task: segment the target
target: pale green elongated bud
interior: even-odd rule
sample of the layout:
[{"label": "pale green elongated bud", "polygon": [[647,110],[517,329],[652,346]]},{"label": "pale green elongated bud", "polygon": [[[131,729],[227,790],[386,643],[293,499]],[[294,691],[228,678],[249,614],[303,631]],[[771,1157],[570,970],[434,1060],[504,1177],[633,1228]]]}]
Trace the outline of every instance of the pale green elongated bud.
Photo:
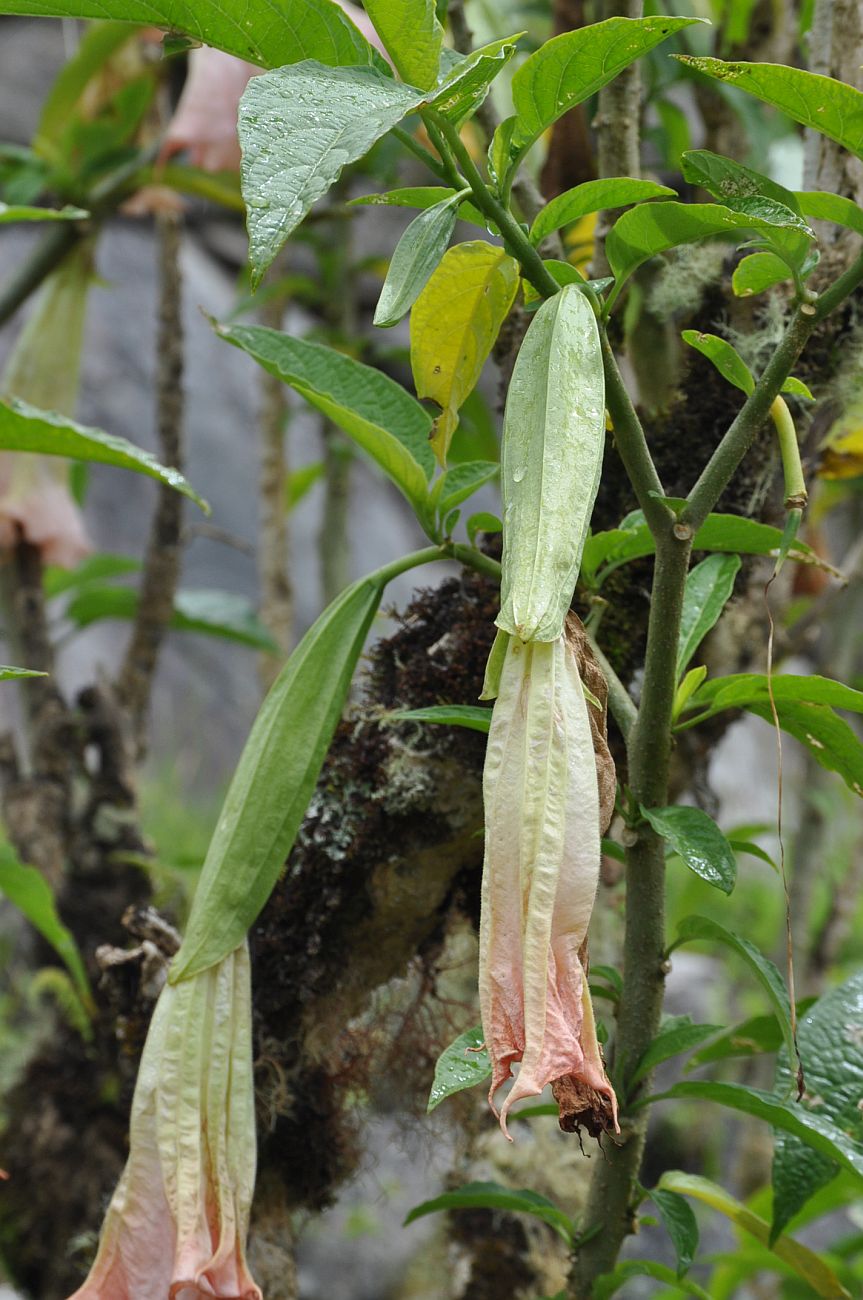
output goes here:
[{"label": "pale green elongated bud", "polygon": [[254,1185],[256,1160],[249,955],[245,943],[214,966],[187,981],[163,989],[148,1032],[132,1105],[129,1160],[107,1211],[97,1256],[89,1276],[71,1300],[205,1300],[263,1300],[245,1262],[245,1244]]},{"label": "pale green elongated bud", "polygon": [[41,287],[32,311],[14,345],[0,379],[0,397],[14,396],[42,409],[73,416],[77,397],[88,293],[93,276],[91,246],[85,241],[73,248]]},{"label": "pale green elongated bud", "polygon": [[510,634],[498,629],[490,651],[484,676],[483,686],[479,699],[486,701],[493,700],[497,697],[501,675],[510,639]]},{"label": "pale green elongated bud", "polygon": [[496,625],[525,641],[553,641],[561,636],[575,585],[601,473],[605,436],[605,391],[599,332],[592,306],[575,284],[565,287],[540,307],[527,331],[514,368],[506,403],[501,474],[504,512],[501,610]]},{"label": "pale green elongated bud", "polygon": [[[92,250],[86,241],[76,246],[42,285],[32,311],[15,344],[0,380],[0,398],[17,397],[36,407],[73,416],[78,390],[88,291],[92,278]],[[43,562],[72,568],[91,550],[81,514],[69,491],[69,467],[59,458],[5,451],[0,454],[0,549],[13,546],[20,536],[38,550]]]},{"label": "pale green elongated bud", "polygon": [[567,1090],[571,1113],[593,1133],[617,1127],[616,1099],[604,1072],[581,955],[594,902],[600,863],[600,796],[593,737],[577,661],[575,637],[566,634],[549,643],[509,640],[492,717],[484,773],[484,798],[486,831],[480,935],[480,998],[485,1039],[493,1067],[490,1100],[520,1062],[518,1075],[501,1109],[501,1123],[506,1133],[506,1115],[515,1101],[540,1093],[549,1082]]}]

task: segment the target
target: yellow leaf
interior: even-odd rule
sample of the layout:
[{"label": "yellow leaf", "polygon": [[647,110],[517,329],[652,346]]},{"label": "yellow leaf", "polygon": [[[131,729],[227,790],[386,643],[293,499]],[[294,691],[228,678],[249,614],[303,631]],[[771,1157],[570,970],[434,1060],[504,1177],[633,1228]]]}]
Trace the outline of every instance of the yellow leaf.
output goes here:
[{"label": "yellow leaf", "polygon": [[863,475],[863,410],[859,403],[854,403],[832,426],[822,446],[818,470],[819,477],[827,479],[849,479]]},{"label": "yellow leaf", "polygon": [[595,235],[598,213],[593,212],[584,215],[568,230],[564,238],[567,260],[581,272],[586,273],[594,254]]},{"label": "yellow leaf", "polygon": [[449,445],[459,421],[458,410],[475,386],[485,362],[516,296],[519,280],[518,263],[500,248],[482,241],[469,241],[449,249],[414,305],[411,316],[411,363],[418,397],[434,400],[442,409],[432,428],[431,442],[439,463],[444,466]]}]

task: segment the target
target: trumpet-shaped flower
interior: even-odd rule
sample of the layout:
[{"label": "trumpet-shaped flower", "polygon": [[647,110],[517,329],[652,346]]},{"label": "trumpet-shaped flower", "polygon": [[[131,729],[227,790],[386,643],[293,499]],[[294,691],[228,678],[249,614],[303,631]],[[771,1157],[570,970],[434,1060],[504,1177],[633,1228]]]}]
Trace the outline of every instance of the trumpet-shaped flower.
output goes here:
[{"label": "trumpet-shaped flower", "polygon": [[554,641],[524,643],[513,637],[509,641],[492,718],[484,774],[486,834],[480,936],[480,997],[485,1038],[493,1067],[489,1102],[520,1061],[519,1074],[499,1112],[505,1134],[507,1113],[517,1100],[540,1093],[548,1082],[576,1103],[574,1111],[589,1130],[617,1127],[616,1100],[603,1068],[581,954],[595,897],[600,859],[600,801],[591,729],[571,631]]},{"label": "trumpet-shaped flower", "polygon": [[164,988],[156,1007],[141,1062],[132,1109],[129,1160],[107,1211],[96,1259],[88,1278],[71,1300],[262,1300],[245,1262],[245,1241],[254,1183],[256,1157],[252,1065],[249,955],[245,944],[205,972]]}]

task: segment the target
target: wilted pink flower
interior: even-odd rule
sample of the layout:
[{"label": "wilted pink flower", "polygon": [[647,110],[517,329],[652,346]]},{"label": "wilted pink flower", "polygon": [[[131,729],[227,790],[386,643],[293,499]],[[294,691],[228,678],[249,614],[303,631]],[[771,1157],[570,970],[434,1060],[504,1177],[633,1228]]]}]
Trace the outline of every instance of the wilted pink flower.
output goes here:
[{"label": "wilted pink flower", "polygon": [[[262,70],[233,56],[207,46],[190,52],[187,79],[174,115],[168,127],[162,153],[163,159],[185,150],[190,164],[211,172],[239,170],[241,156],[237,130],[238,109],[240,98],[250,78]],[[380,41],[367,15],[347,0],[336,0],[369,42],[381,49]]]},{"label": "wilted pink flower", "polygon": [[[0,397],[15,396],[39,408],[71,416],[75,408],[88,289],[92,278],[92,252],[86,244],[80,244],[68,254],[61,265],[43,284],[30,315],[10,355],[0,381]],[[69,493],[69,465],[60,459],[19,452],[1,452],[0,457],[0,547],[12,547],[20,537],[39,549],[43,562],[72,568],[91,551],[80,510]]]},{"label": "wilted pink flower", "polygon": [[[519,1072],[500,1111],[504,1133],[508,1111],[516,1101],[540,1093],[547,1084],[561,1082],[584,1093],[585,1126],[617,1128],[616,1100],[602,1064],[585,971],[580,958],[596,893],[600,858],[600,801],[591,729],[573,641],[566,634],[550,644],[509,639],[491,725],[484,774],[486,836],[480,935],[480,997],[485,1038],[493,1068],[489,1101],[520,1062]],[[598,1106],[604,1119],[592,1116]]]},{"label": "wilted pink flower", "polygon": [[141,1062],[132,1108],[129,1160],[106,1214],[98,1253],[87,1280],[70,1300],[263,1300],[245,1263],[245,1243],[254,1184],[256,1157],[252,1065],[249,954],[244,944],[215,966],[163,990],[155,1010]]}]

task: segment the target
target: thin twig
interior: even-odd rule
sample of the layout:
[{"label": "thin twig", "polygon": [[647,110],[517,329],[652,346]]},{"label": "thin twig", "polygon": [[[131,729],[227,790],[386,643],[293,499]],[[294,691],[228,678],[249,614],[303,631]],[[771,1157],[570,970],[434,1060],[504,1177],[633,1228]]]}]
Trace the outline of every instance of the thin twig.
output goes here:
[{"label": "thin twig", "polygon": [[[146,749],[146,721],[159,653],[173,613],[182,549],[183,496],[168,486],[161,486],[145,555],[138,609],[117,682],[118,696],[130,714],[135,747],[140,758]],[[183,469],[183,364],[182,303],[180,270],[181,220],[176,213],[163,213],[157,219],[159,301],[156,344],[157,360],[156,387],[157,424],[160,458],[165,465]]]},{"label": "thin twig", "polygon": [[624,739],[627,740],[637,720],[638,714],[637,707],[626,688],[602,650],[589,633],[588,640],[594,655],[605,677],[608,688],[608,707]]},{"label": "thin twig", "polygon": [[[263,370],[261,378],[259,501],[260,525],[258,556],[261,619],[282,652],[287,655],[290,648],[293,624],[293,596],[288,557],[289,542],[285,490],[287,475],[287,460],[285,442],[288,407],[285,384],[278,378]],[[279,330],[283,324],[284,304],[280,297],[274,297],[261,308],[261,321],[266,326]],[[258,673],[263,688],[268,689],[280,668],[277,658],[265,653],[259,657]]]}]

